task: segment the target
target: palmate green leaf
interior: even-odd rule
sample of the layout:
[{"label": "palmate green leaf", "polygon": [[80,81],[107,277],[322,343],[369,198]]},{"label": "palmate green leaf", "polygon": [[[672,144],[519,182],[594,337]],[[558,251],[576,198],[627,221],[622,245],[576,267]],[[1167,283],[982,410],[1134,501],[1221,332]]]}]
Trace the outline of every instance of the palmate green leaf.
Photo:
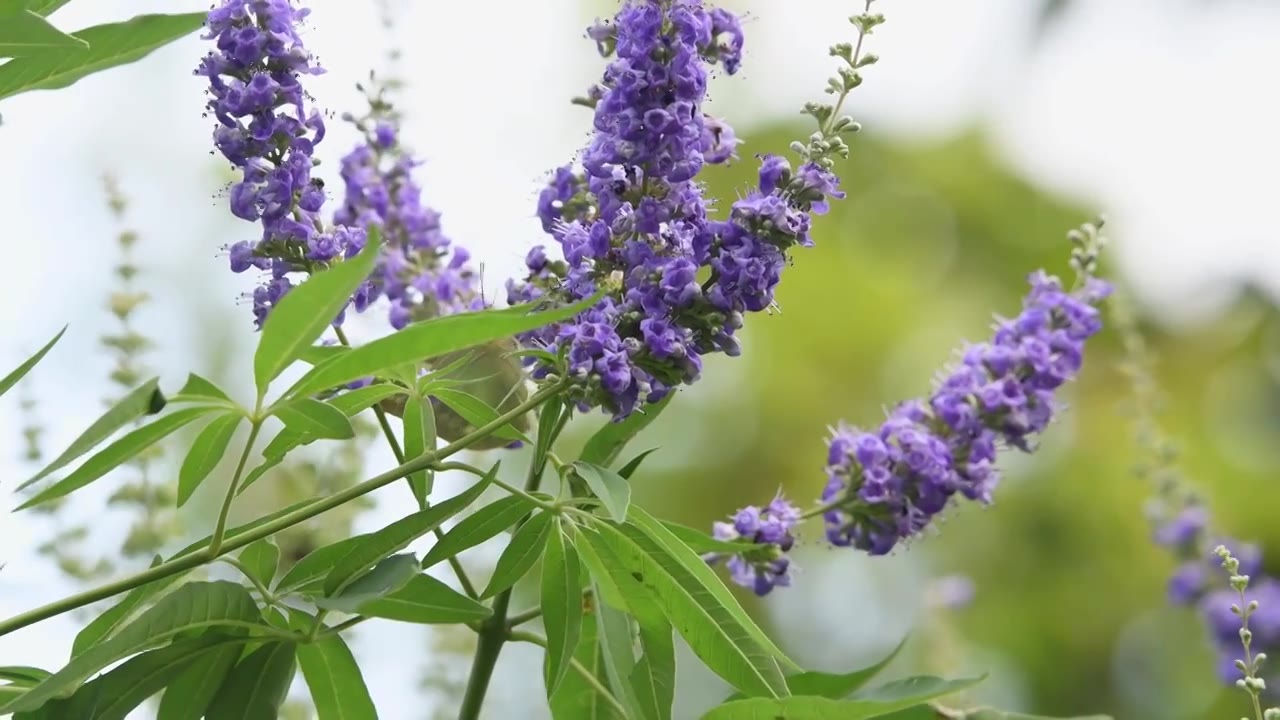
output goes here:
[{"label": "palmate green leaf", "polygon": [[481,594],[481,598],[491,597],[511,587],[523,577],[542,554],[550,534],[552,514],[541,512],[534,515],[516,530],[510,542],[497,561],[494,571],[485,590]]},{"label": "palmate green leaf", "polygon": [[319,720],[377,720],[377,713],[359,667],[351,651],[339,634],[331,634],[315,642],[302,645],[298,649],[298,660],[304,677],[310,690],[313,703]]},{"label": "palmate green leaf", "polygon": [[215,418],[197,435],[180,468],[177,501],[178,507],[182,507],[217,465],[224,455],[243,417],[237,414],[226,414]]},{"label": "palmate green leaf", "polygon": [[570,318],[600,301],[598,295],[570,306],[532,313],[532,305],[522,305],[502,310],[489,310],[445,316],[411,325],[397,332],[366,344],[314,368],[286,392],[287,396],[309,395],[364,377],[375,376],[404,363],[415,363],[521,333]]},{"label": "palmate green leaf", "polygon": [[970,688],[981,682],[983,678],[975,678],[949,681],[934,677],[921,676],[890,683],[847,700],[838,700],[809,696],[795,696],[784,698],[749,698],[723,704],[705,714],[701,720],[860,720],[868,718],[880,718],[893,712],[914,707],[943,696]]},{"label": "palmate green leaf", "polygon": [[[431,404],[414,395],[410,395],[406,401],[402,419],[404,456],[406,460],[415,459],[436,449],[435,415]],[[425,507],[433,485],[433,472],[425,468],[409,475],[409,481],[419,506]]]},{"label": "palmate green leaf", "polygon": [[124,22],[101,25],[76,31],[72,34],[89,44],[89,49],[83,51],[50,53],[14,59],[0,67],[0,100],[27,91],[56,89],[66,87],[90,74],[139,60],[155,50],[187,35],[202,27],[207,14],[202,12],[174,15],[141,15]]},{"label": "palmate green leaf", "polygon": [[463,519],[430,548],[422,560],[422,568],[427,568],[488,540],[509,529],[532,509],[524,498],[517,496],[507,496],[489,504]]},{"label": "palmate green leaf", "polygon": [[676,394],[672,393],[659,402],[637,410],[621,422],[610,422],[600,429],[588,440],[579,459],[584,462],[606,467],[611,465],[630,441],[642,430],[654,421],[670,403]]},{"label": "palmate green leaf", "polygon": [[[549,700],[550,711],[553,720],[618,720],[618,716],[609,703],[602,698],[599,692],[576,672],[570,671]],[[609,683],[598,638],[597,618],[594,607],[586,607],[584,611],[581,633],[573,656],[579,664],[607,688]]]},{"label": "palmate green leaf", "polygon": [[321,609],[338,611],[355,614],[364,603],[392,594],[401,589],[419,573],[418,559],[411,553],[405,553],[384,558],[368,572],[360,576],[332,595],[313,598],[314,604]]},{"label": "palmate green leaf", "polygon": [[238,558],[243,569],[264,586],[270,587],[277,572],[280,558],[280,550],[272,538],[264,538],[245,547],[240,553]]},{"label": "palmate green leaf", "polygon": [[233,669],[217,692],[206,716],[207,720],[276,720],[296,670],[297,644],[292,642],[270,642],[263,645],[243,659]]},{"label": "palmate green leaf", "polygon": [[632,526],[615,526],[609,523],[599,522],[593,525],[594,533],[582,533],[606,565],[606,569],[621,586],[624,578],[631,577],[649,593],[698,657],[711,669],[739,690],[754,696],[778,697],[789,694],[784,678],[776,660],[717,599],[701,580],[645,533]]},{"label": "palmate green leaf", "polygon": [[285,405],[275,409],[273,414],[280,418],[288,429],[321,439],[349,439],[354,437],[354,430],[347,416],[340,410],[324,402],[310,398],[297,398]]},{"label": "palmate green leaf", "polygon": [[[77,634],[73,642],[71,657],[75,657],[112,635],[140,612],[148,601],[167,590],[185,577],[187,573],[177,573],[130,590],[121,601],[96,617]],[[150,566],[155,567],[163,561],[157,554]]]},{"label": "palmate green leaf", "polygon": [[270,382],[312,345],[348,303],[353,292],[369,277],[380,251],[381,244],[378,226],[370,225],[365,246],[359,254],[311,277],[285,295],[273,309],[264,323],[254,359],[254,375],[259,394],[264,394]]},{"label": "palmate green leaf", "polygon": [[20,713],[16,717],[25,720],[60,720],[72,718],[91,718],[95,720],[124,720],[129,714],[180,676],[200,659],[226,649],[229,644],[238,653],[242,639],[210,634],[176,642],[171,645],[137,655],[106,673],[80,687],[68,698],[51,701],[33,713]]},{"label": "palmate green leaf", "polygon": [[214,648],[200,655],[174,678],[162,696],[155,720],[200,720],[205,714],[219,689],[241,656],[243,648],[241,643],[233,643]]},{"label": "palmate green leaf", "polygon": [[14,13],[5,13],[0,7],[0,57],[21,57],[56,52],[86,52],[90,46],[85,41],[62,32],[39,14],[24,9]]},{"label": "palmate green leaf", "polygon": [[359,612],[367,616],[419,624],[450,624],[480,621],[489,617],[492,612],[489,608],[459,593],[437,579],[425,574],[420,574],[412,578],[404,587],[389,595],[363,603],[359,607]]},{"label": "palmate green leaf", "polygon": [[99,444],[120,429],[145,414],[155,414],[164,408],[166,400],[158,387],[159,378],[152,378],[125,396],[94,422],[62,453],[34,476],[18,486],[17,490],[23,490],[73,461]]},{"label": "palmate green leaf", "polygon": [[121,659],[166,642],[182,633],[218,627],[249,629],[261,626],[262,618],[255,602],[245,589],[235,582],[190,582],[166,596],[110,638],[96,644],[74,657],[67,665],[22,696],[0,708],[0,713],[36,710],[49,700],[63,695],[103,668]]},{"label": "palmate green leaf", "polygon": [[[474,427],[481,427],[498,418],[500,413],[479,398],[464,391],[442,387],[431,388],[431,395],[437,398]],[[495,437],[511,441],[532,442],[526,435],[509,423],[494,432]]]},{"label": "palmate green leaf", "polygon": [[59,341],[68,327],[64,326],[59,332],[38,351],[2,379],[0,379],[0,396],[2,396],[29,372],[35,365],[39,363],[54,345]]},{"label": "palmate green leaf", "polygon": [[433,530],[449,518],[465,509],[479,497],[496,476],[501,463],[495,463],[492,469],[479,481],[466,490],[441,503],[403,518],[376,532],[369,534],[364,541],[353,546],[347,554],[336,561],[324,584],[325,593],[331,595],[344,587],[360,573],[383,558],[406,547],[412,542]]},{"label": "palmate green leaf", "polygon": [[593,493],[601,500],[612,519],[617,522],[625,522],[630,501],[631,489],[627,480],[609,469],[583,461],[572,463],[573,471],[584,480]]},{"label": "palmate green leaf", "polygon": [[194,407],[173,412],[127,434],[90,458],[72,473],[42,490],[14,510],[21,510],[64,496],[97,480],[157,442],[193,421],[211,412],[211,407]]},{"label": "palmate green leaf", "polygon": [[544,669],[544,677],[548,698],[552,696],[567,672],[581,632],[582,618],[582,589],[580,561],[571,540],[567,537],[562,522],[558,518],[552,523],[543,555],[540,598],[547,641]]},{"label": "palmate green leaf", "polygon": [[765,633],[755,623],[737,601],[733,594],[719,579],[715,571],[709,567],[699,554],[682,542],[662,523],[639,507],[633,507],[629,513],[628,528],[640,530],[682,566],[686,572],[690,573],[747,632],[752,639],[772,655],[786,671],[799,672],[804,670],[787,657]]}]

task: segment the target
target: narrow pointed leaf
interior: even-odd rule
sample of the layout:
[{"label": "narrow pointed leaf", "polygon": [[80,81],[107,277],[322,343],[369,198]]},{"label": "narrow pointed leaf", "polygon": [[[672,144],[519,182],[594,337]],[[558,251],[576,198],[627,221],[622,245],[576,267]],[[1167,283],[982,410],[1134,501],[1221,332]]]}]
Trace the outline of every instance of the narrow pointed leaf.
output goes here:
[{"label": "narrow pointed leaf", "polygon": [[82,51],[49,53],[14,59],[0,67],[0,99],[27,91],[56,89],[66,87],[90,74],[139,60],[158,48],[189,34],[202,27],[208,13],[199,12],[176,15],[141,15],[127,21],[96,26],[73,32],[75,36],[89,44],[89,49]]},{"label": "narrow pointed leaf", "polygon": [[289,642],[268,642],[243,659],[231,672],[216,694],[207,714],[207,720],[276,720],[296,670],[297,643]]},{"label": "narrow pointed leaf", "polygon": [[[787,676],[787,685],[793,695],[819,696],[834,699],[843,699],[863,686],[887,667],[898,655],[906,644],[905,638],[885,657],[870,666],[848,673],[841,674],[812,671]],[[727,698],[726,702],[744,698],[740,692]]]},{"label": "narrow pointed leaf", "polygon": [[451,315],[413,324],[400,331],[366,344],[312,369],[285,393],[290,396],[307,395],[344,384],[359,378],[379,375],[389,368],[410,362],[414,363],[514,335],[571,318],[599,301],[598,295],[575,304],[539,312],[531,312],[533,305],[522,305],[502,310],[489,310]]},{"label": "narrow pointed leaf", "polygon": [[510,543],[499,558],[489,582],[481,597],[488,598],[511,587],[524,576],[542,554],[550,532],[552,515],[544,511],[534,515],[514,533]]},{"label": "narrow pointed leaf", "polygon": [[[439,387],[431,389],[431,394],[475,427],[481,427],[498,418],[500,413],[479,398],[461,390]],[[525,434],[509,423],[494,432],[496,437],[511,441],[532,442]]]},{"label": "narrow pointed leaf", "polygon": [[582,587],[578,555],[558,519],[552,523],[543,558],[540,597],[547,642],[544,678],[548,696],[552,696],[569,669],[571,659],[581,632],[582,616]]},{"label": "narrow pointed leaf", "polygon": [[[697,656],[712,670],[738,689],[754,696],[779,697],[788,693],[785,681],[776,661],[717,600],[702,581],[645,534],[630,526],[617,527],[601,522],[594,526],[599,532],[582,534],[594,547],[619,582],[629,576],[646,589]],[[609,557],[616,558],[618,564],[610,563]]]},{"label": "narrow pointed leaf", "polygon": [[624,465],[617,473],[624,479],[630,480],[633,475],[638,469],[641,464],[648,456],[657,451],[658,448],[652,448],[642,452]]},{"label": "narrow pointed leaf", "polygon": [[466,508],[480,496],[496,476],[500,464],[495,464],[486,476],[463,492],[439,504],[408,516],[368,536],[364,542],[356,545],[344,556],[338,559],[324,582],[325,594],[334,594],[360,573],[383,558],[406,547],[412,542],[433,530],[446,520]]},{"label": "narrow pointed leaf", "polygon": [[[434,412],[429,402],[424,402],[422,398],[412,395],[407,398],[403,415],[403,438],[404,456],[406,460],[416,459],[426,453],[436,449],[436,439]],[[432,472],[425,468],[409,475],[409,481],[419,505],[424,508],[432,486]]]},{"label": "narrow pointed leaf", "polygon": [[[1044,716],[1002,711],[989,708],[980,708],[963,713],[960,720],[1113,720],[1110,716],[1101,715],[1079,716],[1068,718],[1056,718],[1048,716]],[[883,720],[900,720],[895,716],[888,716]],[[933,716],[928,720],[936,720]]]},{"label": "narrow pointed leaf", "polygon": [[727,541],[719,540],[702,531],[672,522],[662,521],[662,525],[669,533],[695,553],[700,555],[705,553],[738,554],[757,549],[755,543]]},{"label": "narrow pointed leaf", "polygon": [[[577,672],[571,669],[549,701],[552,720],[617,720],[618,715],[596,689]],[[604,665],[598,640],[598,628],[594,608],[584,608],[582,629],[574,656],[578,663],[607,688],[609,681]]]},{"label": "narrow pointed leaf", "polygon": [[326,403],[310,398],[298,398],[286,405],[275,410],[274,414],[284,422],[286,428],[321,439],[349,439],[354,437],[354,430],[347,416],[340,410]]},{"label": "narrow pointed leaf", "polygon": [[127,434],[92,457],[70,474],[39,492],[16,509],[20,510],[64,496],[97,480],[157,442],[200,417],[210,412],[209,408],[198,407],[176,411]]},{"label": "narrow pointed leaf", "polygon": [[120,429],[145,414],[154,414],[164,407],[165,398],[158,388],[159,378],[153,378],[129,393],[92,424],[61,454],[34,476],[18,486],[18,490],[24,489],[73,461],[99,444]]},{"label": "narrow pointed leaf", "polygon": [[670,403],[676,394],[672,393],[658,403],[647,406],[633,413],[621,422],[610,422],[600,429],[587,441],[579,460],[606,467],[612,464],[630,441],[642,430],[654,421]]},{"label": "narrow pointed leaf", "polygon": [[263,622],[256,603],[244,588],[237,584],[228,582],[192,582],[166,596],[110,638],[91,647],[72,659],[67,665],[22,696],[0,708],[0,713],[36,710],[49,700],[63,695],[103,668],[121,659],[166,642],[182,633],[216,627],[251,628]]},{"label": "narrow pointed leaf", "polygon": [[635,638],[630,617],[621,610],[606,604],[598,604],[596,616],[602,663],[611,688],[623,706],[627,708],[629,717],[644,718],[643,710],[630,679],[634,674],[637,663],[634,651]]},{"label": "narrow pointed leaf", "polygon": [[446,624],[463,623],[483,620],[491,615],[491,609],[457,592],[439,580],[428,575],[419,574],[400,590],[387,596],[365,602],[359,606],[359,613],[369,616],[404,622],[424,624]]},{"label": "narrow pointed leaf", "polygon": [[318,548],[305,556],[284,573],[275,589],[279,593],[291,592],[316,585],[315,590],[319,590],[318,584],[332,571],[336,562],[352,551],[355,547],[368,540],[370,534],[362,534]]},{"label": "narrow pointed leaf", "polygon": [[240,552],[239,560],[244,569],[248,572],[264,586],[270,587],[278,568],[280,556],[280,550],[272,538],[264,538],[249,545]]},{"label": "narrow pointed leaf", "polygon": [[530,506],[524,498],[517,496],[507,496],[487,505],[462,520],[433,545],[422,560],[422,568],[427,568],[488,540],[511,528],[531,510]]},{"label": "narrow pointed leaf", "polygon": [[330,360],[336,356],[350,351],[350,348],[342,345],[313,345],[303,350],[299,355],[298,359],[314,366]]},{"label": "narrow pointed leaf", "polygon": [[265,392],[268,384],[310,347],[349,302],[352,294],[369,277],[379,253],[380,243],[377,225],[368,228],[369,235],[365,246],[358,255],[314,275],[285,295],[268,316],[264,324],[254,359],[254,376],[259,393]]},{"label": "narrow pointed leaf", "polygon": [[0,670],[0,680],[24,687],[32,687],[52,675],[49,671],[29,666],[2,666]]},{"label": "narrow pointed leaf", "polygon": [[364,603],[392,594],[401,589],[419,573],[418,559],[411,553],[405,553],[384,558],[368,572],[361,575],[332,595],[312,599],[318,608],[356,614]]},{"label": "narrow pointed leaf", "polygon": [[159,692],[205,654],[228,642],[227,638],[213,634],[175,642],[171,645],[137,655],[115,668],[80,687],[68,697],[47,703],[33,717],[45,720],[57,720],[75,718],[91,718],[95,720],[125,720],[128,714]]},{"label": "narrow pointed leaf", "polygon": [[199,486],[213,470],[225,454],[238,426],[243,418],[235,414],[227,414],[215,418],[197,435],[180,468],[177,501],[179,507],[183,506]]},{"label": "narrow pointed leaf", "polygon": [[0,14],[0,57],[21,57],[53,52],[72,52],[88,50],[89,46],[85,41],[62,32],[38,14],[25,9],[13,14]]},{"label": "narrow pointed leaf", "polygon": [[777,659],[784,670],[793,671],[804,671],[799,666],[787,657],[755,623],[741,606],[732,593],[719,579],[715,571],[707,565],[700,555],[682,542],[661,523],[642,509],[635,507],[630,510],[628,527],[641,530],[685,569],[695,579],[710,592],[713,597],[747,632],[752,639]]},{"label": "narrow pointed leaf", "polygon": [[177,394],[193,398],[203,398],[211,400],[231,401],[229,395],[215,384],[207,379],[195,373],[189,373],[187,381]]},{"label": "narrow pointed leaf", "polygon": [[197,658],[180,673],[169,685],[161,699],[155,720],[200,720],[205,714],[219,689],[241,656],[244,647],[239,642],[211,649]]},{"label": "narrow pointed leaf", "polygon": [[[96,617],[77,634],[73,642],[71,655],[72,659],[112,635],[140,612],[147,602],[167,590],[185,577],[187,573],[178,573],[168,577],[142,585],[129,591],[121,601]],[[156,556],[150,567],[158,566],[162,561],[161,556]]]},{"label": "narrow pointed leaf", "polygon": [[603,503],[611,518],[616,522],[625,522],[630,503],[631,489],[626,479],[607,468],[580,461],[573,464],[573,471],[583,479],[591,490]]},{"label": "narrow pointed leaf", "polygon": [[310,690],[313,703],[319,720],[377,720],[377,713],[359,667],[351,651],[339,634],[331,634],[316,642],[299,646],[298,659],[304,677]]},{"label": "narrow pointed leaf", "polygon": [[896,711],[908,709],[940,697],[972,687],[980,682],[982,678],[948,681],[932,677],[915,677],[893,683],[847,700],[838,700],[809,696],[795,696],[784,698],[768,698],[758,697],[734,701],[718,706],[703,716],[703,720],[862,720],[868,718],[880,718]]},{"label": "narrow pointed leaf", "polygon": [[35,365],[39,363],[54,345],[61,339],[67,328],[65,325],[59,332],[38,351],[2,379],[0,379],[0,396],[2,396],[29,372]]},{"label": "narrow pointed leaf", "polygon": [[40,15],[46,17],[69,2],[71,0],[30,0],[27,4],[27,9]]}]

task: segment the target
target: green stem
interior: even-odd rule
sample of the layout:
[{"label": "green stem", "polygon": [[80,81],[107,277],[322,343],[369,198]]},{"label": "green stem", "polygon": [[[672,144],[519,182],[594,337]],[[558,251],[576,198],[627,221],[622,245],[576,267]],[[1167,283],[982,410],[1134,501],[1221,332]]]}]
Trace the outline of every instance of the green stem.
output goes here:
[{"label": "green stem", "polygon": [[217,559],[221,562],[225,563],[235,568],[247,579],[248,579],[261,596],[265,604],[269,606],[275,605],[277,601],[276,597],[272,594],[260,580],[256,577],[236,558],[225,556]]},{"label": "green stem", "polygon": [[[507,616],[513,589],[509,587],[495,598],[492,608],[492,614],[479,626],[477,647],[459,715],[459,720],[478,720],[491,678],[503,645],[508,636]],[[547,458],[535,451],[530,460],[525,483],[525,494],[537,491]],[[544,444],[539,440],[539,444],[549,449],[564,426],[564,422],[558,422],[554,428],[539,428],[540,435],[545,430],[553,433]],[[514,526],[518,529],[532,514],[522,517]]]},{"label": "green stem", "polygon": [[[512,494],[522,498],[534,506],[546,511],[558,514],[559,510],[555,504],[546,502],[519,488],[513,486],[495,477],[492,481],[492,484]],[[440,471],[451,470],[461,470],[480,477],[487,476],[487,472],[466,463],[458,462],[448,462],[434,465],[435,469]]]},{"label": "green stem", "polygon": [[[624,718],[628,717],[627,710],[621,703],[599,680],[595,675],[575,658],[570,658],[570,666]],[[519,631],[511,631],[508,636],[510,640],[531,643],[546,648],[548,640],[534,633]]]},{"label": "green stem", "polygon": [[514,627],[537,618],[541,616],[542,610],[540,606],[528,609],[510,616],[507,623],[509,627],[514,628]]},{"label": "green stem", "polygon": [[828,503],[807,510],[802,513],[801,519],[808,519],[813,517],[820,516],[831,510],[839,509],[845,503],[845,498],[841,496]]},{"label": "green stem", "polygon": [[387,472],[304,506],[278,518],[228,539],[215,553],[212,546],[182,556],[122,579],[61,599],[10,618],[0,623],[0,637],[38,622],[153,582],[209,563],[221,556],[287,529],[367,494],[465,449],[500,429],[514,419],[534,408],[563,389],[565,381],[543,389],[515,408],[445,447],[403,464]]},{"label": "green stem", "polygon": [[255,420],[251,426],[251,429],[228,489],[215,526],[208,551],[210,559],[217,558],[220,554],[225,533],[227,521],[232,504],[239,488],[240,481],[250,453],[261,428],[261,420]]},{"label": "green stem", "polygon": [[[405,456],[385,413],[380,404],[374,404],[373,409],[383,434],[398,464],[404,464]],[[465,593],[472,599],[478,598],[477,592],[460,561],[457,557],[449,557],[447,561]],[[350,343],[342,329],[335,326],[334,330],[337,338],[345,346],[350,347]],[[433,532],[437,540],[443,538],[444,532],[442,528],[436,527]],[[413,491],[412,481],[406,477],[411,493],[416,497],[417,493]],[[420,510],[426,510],[425,500],[419,503]]]}]

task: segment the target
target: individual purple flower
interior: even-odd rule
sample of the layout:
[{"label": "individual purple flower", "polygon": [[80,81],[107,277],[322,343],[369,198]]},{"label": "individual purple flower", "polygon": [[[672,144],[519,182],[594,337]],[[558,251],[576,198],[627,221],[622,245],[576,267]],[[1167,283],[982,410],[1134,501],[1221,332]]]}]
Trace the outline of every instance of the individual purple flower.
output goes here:
[{"label": "individual purple flower", "polygon": [[1032,451],[1035,437],[1047,427],[1055,412],[1055,391],[1079,372],[1085,341],[1101,329],[1097,304],[1109,294],[1109,286],[1092,278],[1078,291],[1067,293],[1057,279],[1038,272],[1030,277],[1031,288],[1019,317],[997,323],[992,341],[968,347],[957,364],[943,375],[928,399],[904,402],[894,408],[877,430],[864,431],[841,424],[828,442],[827,483],[822,494],[827,539],[836,546],[853,546],[875,555],[886,554],[902,541],[919,534],[958,495],[987,504],[999,477],[994,465],[998,445]]},{"label": "individual purple flower", "polygon": [[[764,507],[747,506],[735,513],[730,522],[717,522],[713,524],[713,537],[719,541],[752,543],[757,547],[729,556],[726,565],[734,583],[750,589],[761,597],[767,594],[776,586],[790,586],[790,560],[786,555],[794,545],[795,540],[792,531],[801,519],[801,511],[780,495]],[[718,563],[724,555],[712,553],[704,558],[710,563]]]},{"label": "individual purple flower", "polygon": [[230,247],[230,268],[237,273],[253,268],[272,273],[251,295],[255,320],[259,326],[292,285],[287,276],[295,272],[310,272],[355,254],[364,243],[363,230],[340,228],[327,230],[319,214],[325,198],[321,181],[311,176],[314,148],[324,139],[325,131],[322,115],[308,104],[301,77],[322,72],[304,46],[298,28],[310,12],[286,0],[224,0],[208,12],[206,39],[215,40],[215,47],[194,72],[209,79],[207,110],[219,122],[212,135],[217,149],[241,174],[229,191],[230,208],[237,217],[261,224],[262,234],[259,240],[239,242]]}]

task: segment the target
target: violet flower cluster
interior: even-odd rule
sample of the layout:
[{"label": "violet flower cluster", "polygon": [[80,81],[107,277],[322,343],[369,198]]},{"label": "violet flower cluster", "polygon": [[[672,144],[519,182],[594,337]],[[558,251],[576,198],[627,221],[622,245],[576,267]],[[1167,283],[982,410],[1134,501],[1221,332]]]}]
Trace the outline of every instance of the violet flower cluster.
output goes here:
[{"label": "violet flower cluster", "polygon": [[[216,147],[242,174],[229,191],[231,211],[241,219],[261,223],[261,238],[237,243],[230,247],[230,266],[237,273],[254,268],[271,273],[252,295],[254,317],[260,327],[273,306],[292,288],[289,273],[308,272],[359,253],[366,240],[362,229],[339,226],[327,230],[319,215],[326,198],[321,180],[312,177],[314,149],[324,139],[325,127],[320,113],[308,105],[301,77],[321,73],[299,35],[299,27],[310,11],[294,7],[289,0],[224,0],[208,12],[206,39],[216,40],[216,46],[194,72],[209,79],[207,108],[219,122],[212,136]],[[351,298],[357,310],[362,310],[371,299],[368,284]]]},{"label": "violet flower cluster", "polygon": [[[792,531],[802,518],[800,510],[779,495],[763,508],[748,506],[737,511],[730,522],[716,522],[713,526],[714,539],[728,542],[741,541],[753,543],[755,548],[729,556],[726,564],[733,582],[762,596],[766,595],[776,586],[789,586],[791,561],[786,555],[793,547],[795,540]],[[704,558],[713,565],[723,558],[722,554],[713,553]]]},{"label": "violet flower cluster", "polygon": [[[573,320],[521,336],[524,345],[562,355],[573,383],[568,393],[582,411],[601,406],[620,420],[645,403],[658,402],[679,385],[697,381],[707,353],[740,354],[736,331],[743,325],[743,313],[769,308],[791,245],[809,246],[809,214],[825,211],[827,197],[840,197],[835,176],[812,163],[794,173],[781,157],[764,158],[758,188],[734,204],[726,221],[712,220],[697,177],[704,165],[731,160],[738,141],[729,125],[703,114],[709,67],[718,62],[730,75],[740,67],[743,36],[738,18],[725,10],[704,8],[700,0],[630,0],[611,23],[599,23],[587,32],[605,54],[617,54],[590,95],[595,108],[594,134],[578,165],[559,168],[539,197],[538,212],[543,228],[559,246],[563,260],[551,258],[541,245],[527,255],[527,281],[507,284],[509,303],[546,299],[575,302],[605,290],[603,299]],[[545,377],[554,370],[551,362],[535,360],[534,377]]]},{"label": "violet flower cluster", "polygon": [[383,98],[370,96],[371,110],[365,118],[349,118],[364,134],[364,140],[341,160],[341,175],[345,189],[344,205],[334,213],[335,224],[365,229],[377,224],[384,242],[370,285],[370,300],[384,294],[390,303],[389,322],[396,331],[413,322],[464,311],[482,309],[484,305],[476,284],[477,275],[468,263],[470,257],[465,248],[454,246],[442,230],[440,213],[423,203],[422,190],[413,177],[413,170],[420,164],[402,144],[399,117]]},{"label": "violet flower cluster", "polygon": [[1029,452],[1034,448],[1034,438],[1048,426],[1056,409],[1055,392],[1080,371],[1085,341],[1102,329],[1097,305],[1111,290],[1103,281],[1089,278],[1079,290],[1067,293],[1058,279],[1038,271],[1030,277],[1031,289],[1020,316],[997,323],[993,339],[965,349],[960,362],[945,374],[929,398],[900,403],[879,428],[869,432],[841,424],[829,442],[828,482],[822,494],[827,539],[836,546],[853,546],[875,555],[887,554],[901,541],[919,534],[955,495],[988,504],[999,476],[994,464],[998,446],[1005,445]]}]

